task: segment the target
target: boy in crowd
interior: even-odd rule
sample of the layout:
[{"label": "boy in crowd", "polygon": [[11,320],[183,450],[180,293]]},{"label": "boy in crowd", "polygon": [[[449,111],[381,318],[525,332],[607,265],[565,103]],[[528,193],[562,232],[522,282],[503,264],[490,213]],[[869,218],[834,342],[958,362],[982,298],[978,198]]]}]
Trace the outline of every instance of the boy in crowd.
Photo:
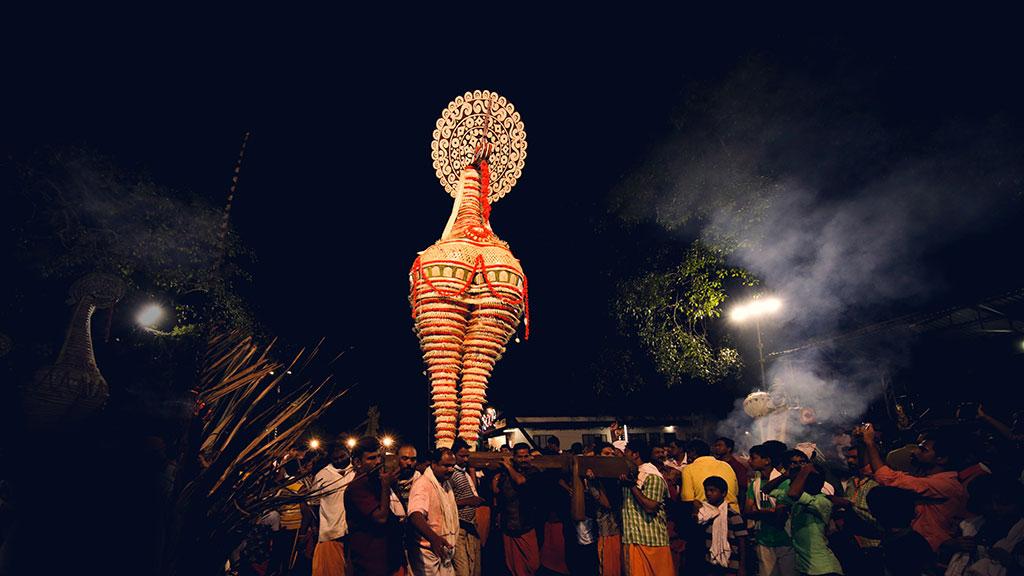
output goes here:
[{"label": "boy in crowd", "polygon": [[884,530],[881,541],[881,547],[885,576],[919,575],[930,569],[934,564],[935,558],[927,539],[910,527],[915,517],[915,495],[912,491],[888,486],[880,486],[873,489],[866,497],[871,513]]},{"label": "boy in crowd", "polygon": [[706,551],[704,573],[708,575],[744,575],[746,563],[746,539],[748,535],[744,521],[739,513],[733,511],[726,501],[728,485],[725,479],[717,476],[712,476],[704,479],[703,486],[705,497],[697,514],[698,521],[705,531],[705,547]]},{"label": "boy in crowd", "polygon": [[747,487],[744,516],[749,520],[754,520],[756,549],[759,569],[758,574],[764,576],[795,576],[795,557],[790,536],[785,525],[789,515],[789,509],[772,497],[767,489],[768,482],[782,476],[782,455],[785,451],[773,450],[767,445],[756,445],[749,450],[751,466],[754,473]]}]

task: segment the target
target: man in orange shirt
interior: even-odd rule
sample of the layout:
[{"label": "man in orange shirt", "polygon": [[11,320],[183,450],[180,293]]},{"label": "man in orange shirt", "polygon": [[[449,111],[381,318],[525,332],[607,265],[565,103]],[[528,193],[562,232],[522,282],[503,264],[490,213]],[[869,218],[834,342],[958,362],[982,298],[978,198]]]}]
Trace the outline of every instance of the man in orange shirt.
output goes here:
[{"label": "man in orange shirt", "polygon": [[960,520],[964,517],[967,498],[966,490],[960,482],[956,469],[959,453],[959,439],[949,430],[939,430],[924,434],[923,438],[911,456],[912,462],[920,473],[920,477],[893,470],[887,466],[879,451],[875,441],[875,428],[869,423],[855,431],[863,440],[875,480],[881,485],[901,488],[915,492],[921,497],[916,507],[916,516],[911,527],[923,536],[936,552],[940,545],[954,536]]}]

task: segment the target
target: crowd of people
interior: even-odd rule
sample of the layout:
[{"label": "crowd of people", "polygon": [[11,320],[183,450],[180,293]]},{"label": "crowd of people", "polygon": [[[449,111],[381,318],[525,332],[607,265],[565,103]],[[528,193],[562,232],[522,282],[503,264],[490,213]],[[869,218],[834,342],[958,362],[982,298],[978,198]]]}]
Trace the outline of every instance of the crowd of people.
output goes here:
[{"label": "crowd of people", "polygon": [[538,468],[532,463],[537,455],[563,453],[555,436],[544,447],[502,446],[500,462],[477,470],[469,466],[470,446],[464,440],[424,456],[411,444],[397,447],[397,467],[382,466],[384,451],[377,438],[363,437],[350,448],[339,442],[319,452],[298,453],[281,467],[289,489],[314,495],[309,501],[284,505],[257,522],[231,565],[239,574],[336,576],[341,575],[440,575],[451,576],[560,574],[613,576],[757,574],[763,576],[828,575],[895,575],[997,576],[1024,572],[1020,436],[976,406],[970,422],[931,428],[904,442],[883,442],[881,432],[868,422],[853,429],[834,447],[769,440],[738,453],[731,438],[674,440],[658,446],[639,441],[574,445],[568,454],[626,459],[630,472],[611,479],[582,468],[583,516],[570,505],[577,486],[562,468]]}]

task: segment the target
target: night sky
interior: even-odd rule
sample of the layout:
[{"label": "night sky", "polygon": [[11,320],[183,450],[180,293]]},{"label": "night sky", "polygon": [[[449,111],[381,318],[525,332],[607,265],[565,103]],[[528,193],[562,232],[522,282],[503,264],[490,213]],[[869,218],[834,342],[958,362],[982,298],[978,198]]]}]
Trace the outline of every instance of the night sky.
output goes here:
[{"label": "night sky", "polygon": [[[452,206],[430,164],[433,123],[450,100],[467,90],[491,89],[507,97],[522,114],[530,147],[520,183],[493,208],[492,225],[523,263],[531,287],[531,341],[511,345],[491,380],[490,398],[510,414],[681,414],[707,409],[723,415],[757,368],[749,331],[734,334],[748,366],[739,387],[722,390],[693,383],[668,391],[656,380],[635,395],[594,396],[593,370],[614,327],[610,303],[619,280],[638,271],[649,252],[681,250],[700,230],[668,229],[645,212],[673,190],[637,192],[633,183],[658,158],[670,172],[673,157],[658,156],[681,138],[680,163],[688,152],[688,129],[730,125],[731,115],[767,118],[766,128],[791,116],[803,122],[791,145],[769,144],[777,154],[763,163],[766,175],[783,181],[802,174],[821,191],[816,201],[839,202],[907,158],[927,158],[941,165],[974,154],[984,182],[991,184],[988,158],[1001,173],[992,188],[1009,195],[971,217],[968,229],[909,254],[933,289],[877,300],[847,303],[825,325],[805,323],[770,331],[772,350],[896,315],[979,299],[1021,287],[1019,221],[1022,184],[1017,166],[1024,91],[1019,76],[1019,39],[1007,14],[929,22],[887,14],[839,17],[812,24],[777,15],[738,23],[735,16],[647,13],[597,22],[581,14],[489,16],[478,30],[471,25],[411,26],[373,15],[285,18],[272,24],[212,20],[200,34],[135,29],[123,38],[70,29],[59,46],[41,38],[22,46],[10,72],[3,137],[7,170],[50,150],[76,146],[108,158],[126,172],[144,173],[163,185],[221,204],[243,132],[253,130],[231,222],[256,257],[246,294],[257,317],[283,340],[298,346],[326,336],[334,350],[350,350],[338,369],[338,381],[357,385],[322,426],[341,431],[361,420],[369,403],[380,404],[385,429],[422,442],[426,429],[427,384],[409,312],[407,271],[417,253],[438,239]],[[757,94],[742,94],[737,108],[719,107],[715,98],[745,85],[744,74],[765,75],[764,110]],[[914,351],[900,365],[926,365],[933,359]],[[640,218],[629,223],[612,207],[626,204]],[[970,204],[978,199],[966,189],[947,197]],[[64,309],[51,321],[54,339],[62,333]],[[27,284],[7,288],[23,295],[36,289]]]}]

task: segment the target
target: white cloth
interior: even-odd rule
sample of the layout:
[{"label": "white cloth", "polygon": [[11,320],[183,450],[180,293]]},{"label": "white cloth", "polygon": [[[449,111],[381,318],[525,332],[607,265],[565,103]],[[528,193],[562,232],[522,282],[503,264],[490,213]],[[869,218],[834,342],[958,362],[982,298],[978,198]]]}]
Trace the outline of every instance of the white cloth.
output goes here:
[{"label": "white cloth", "polygon": [[[1004,576],[1008,573],[1006,567],[986,556],[969,566],[964,573],[967,576]],[[993,546],[1011,554],[1016,547],[1024,540],[1024,519],[1017,522],[1009,531],[1007,536],[997,541]]]},{"label": "white cloth", "polygon": [[[824,461],[820,454],[816,452],[816,443],[805,442],[803,443],[798,443],[795,447],[795,449],[803,452],[812,463],[816,462],[820,464],[824,464]],[[833,485],[826,481],[822,488],[821,493],[830,496],[835,496],[836,491]]]},{"label": "white cloth", "polygon": [[970,562],[970,553],[964,552],[957,552],[950,558],[943,576],[963,576],[967,567]]},{"label": "white cloth", "polygon": [[[392,488],[390,495],[390,510],[399,520],[407,518],[407,512],[405,506],[404,506],[396,493],[397,486]],[[410,484],[414,483],[421,475],[419,471],[414,471],[414,473],[410,480],[409,479]]]},{"label": "white cloth", "polygon": [[816,444],[809,442],[805,442],[799,443],[795,446],[795,449],[801,451],[806,455],[808,459],[812,459],[814,453],[816,449]]},{"label": "white cloth", "polygon": [[458,514],[456,500],[450,482],[445,482],[442,486],[436,478],[431,468],[427,468],[420,478],[414,483],[410,494],[408,510],[410,515],[415,512],[420,512],[426,517],[432,529],[452,546],[456,543],[459,526]]},{"label": "white cloth", "polygon": [[[754,495],[754,502],[758,510],[762,510],[762,493],[761,486],[762,486],[760,473],[755,473],[752,483],[752,487]],[[772,467],[769,477],[769,482],[777,478],[783,474],[776,469]],[[776,503],[775,498],[768,496],[765,498],[771,506],[774,507]]]},{"label": "white cloth", "polygon": [[644,482],[648,476],[654,476],[663,477],[659,470],[651,463],[647,462],[640,465],[638,469],[637,484],[637,488],[643,489]]},{"label": "white cloth", "polygon": [[728,539],[728,517],[729,505],[727,501],[723,501],[719,506],[715,506],[703,500],[698,511],[698,522],[703,525],[710,521],[712,522],[712,541],[709,553],[711,564],[727,567],[730,559],[731,549]]},{"label": "white cloth", "polygon": [[[431,468],[427,468],[420,478],[415,481],[410,494],[408,511],[410,515],[418,511],[425,516],[432,530],[452,546],[456,546],[459,528],[459,522],[457,504],[451,484],[447,480],[443,485],[438,481]],[[432,552],[429,547],[425,547],[423,539],[421,539],[419,549],[410,554],[410,563],[414,574],[418,576],[455,576],[453,556],[439,557]]]},{"label": "white cloth", "polygon": [[1024,518],[1015,524],[1009,531],[1006,537],[1002,538],[993,545],[996,547],[1011,553],[1024,539]]},{"label": "white cloth", "polygon": [[343,470],[339,470],[329,463],[315,476],[315,484],[317,491],[323,493],[320,499],[318,542],[325,542],[341,538],[347,534],[347,525],[345,512],[344,493],[348,485],[355,477],[355,470],[350,466]]},{"label": "white cloth", "polygon": [[[770,508],[776,507],[776,499],[766,494],[762,494],[762,478],[760,472],[754,472],[754,476],[751,480],[751,486],[753,493],[753,501],[757,510],[762,510],[762,500],[766,501]],[[759,529],[761,525],[760,521],[747,519],[747,527],[755,529]],[[783,474],[776,469],[772,468],[768,478],[770,482]]]},{"label": "white cloth", "polygon": [[414,576],[456,576],[454,564],[451,559],[442,559],[435,555],[430,549],[421,548],[417,551],[413,551],[410,555],[410,560],[409,564],[411,571]]},{"label": "white cloth", "polygon": [[257,523],[260,525],[270,526],[271,531],[276,532],[280,530],[280,515],[278,511],[274,510],[270,510],[263,515]]},{"label": "white cloth", "polygon": [[576,522],[576,528],[577,542],[579,545],[586,546],[596,542],[596,532],[597,532],[595,520],[591,518],[585,518],[584,520]]},{"label": "white cloth", "polygon": [[796,569],[796,557],[793,548],[788,546],[770,547],[757,545],[756,549],[759,563],[759,576],[794,576],[797,574]]},{"label": "white cloth", "polygon": [[[951,558],[944,573],[945,576],[963,576],[971,561],[972,556],[970,552],[957,552]],[[985,520],[985,516],[977,516],[960,521],[959,525],[961,537],[972,538],[976,536],[981,528],[984,524]]]}]

